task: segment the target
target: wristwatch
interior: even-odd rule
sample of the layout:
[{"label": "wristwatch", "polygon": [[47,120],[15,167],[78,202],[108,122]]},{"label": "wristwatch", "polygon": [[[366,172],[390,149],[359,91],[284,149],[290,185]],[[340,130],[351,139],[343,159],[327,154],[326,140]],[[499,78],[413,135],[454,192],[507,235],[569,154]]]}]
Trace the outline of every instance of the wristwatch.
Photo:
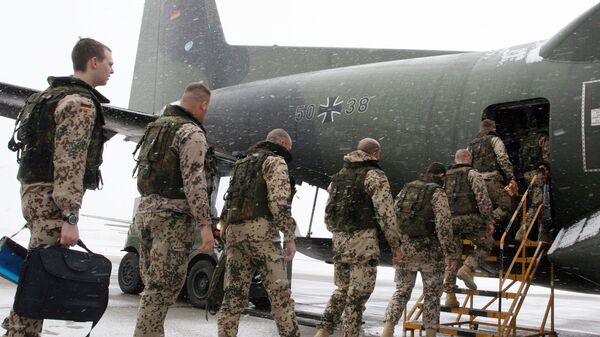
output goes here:
[{"label": "wristwatch", "polygon": [[73,214],[69,214],[63,218],[63,220],[71,225],[77,225],[79,218],[77,215]]}]

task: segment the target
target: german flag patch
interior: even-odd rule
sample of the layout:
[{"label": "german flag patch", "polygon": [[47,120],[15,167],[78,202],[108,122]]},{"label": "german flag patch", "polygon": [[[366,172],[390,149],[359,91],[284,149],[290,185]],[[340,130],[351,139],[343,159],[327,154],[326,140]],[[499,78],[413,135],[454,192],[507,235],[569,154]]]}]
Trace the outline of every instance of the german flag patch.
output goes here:
[{"label": "german flag patch", "polygon": [[92,109],[92,106],[90,105],[85,104],[81,104],[80,107],[80,108],[85,109]]}]

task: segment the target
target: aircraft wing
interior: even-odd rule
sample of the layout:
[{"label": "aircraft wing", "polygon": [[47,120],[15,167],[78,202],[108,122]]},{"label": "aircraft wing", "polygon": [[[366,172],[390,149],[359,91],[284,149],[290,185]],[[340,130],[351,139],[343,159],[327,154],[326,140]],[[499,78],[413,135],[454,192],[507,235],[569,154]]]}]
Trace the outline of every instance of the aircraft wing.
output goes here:
[{"label": "aircraft wing", "polygon": [[[105,129],[126,136],[126,140],[136,141],[140,139],[143,134],[147,124],[156,119],[157,116],[109,105],[103,105],[106,123]],[[0,116],[16,119],[27,98],[38,90],[18,86],[6,83],[0,82]]]}]

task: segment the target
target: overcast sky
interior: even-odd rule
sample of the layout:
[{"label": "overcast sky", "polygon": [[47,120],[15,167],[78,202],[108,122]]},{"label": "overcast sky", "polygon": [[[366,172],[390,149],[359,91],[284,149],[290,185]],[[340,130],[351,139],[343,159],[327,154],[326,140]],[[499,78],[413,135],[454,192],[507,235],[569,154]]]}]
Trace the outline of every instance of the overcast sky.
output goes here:
[{"label": "overcast sky", "polygon": [[[549,38],[573,19],[594,5],[597,1],[579,0],[575,1],[507,0],[503,1],[455,0],[384,1],[380,0],[305,0],[301,1],[265,0],[243,1],[217,1],[227,40],[232,44],[253,45],[320,46],[412,49],[477,50],[496,49]],[[143,8],[142,0],[63,0],[43,1],[21,0],[0,2],[0,81],[38,89],[45,88],[47,75],[71,75],[70,51],[79,36],[96,38],[111,47],[115,64],[115,72],[107,86],[98,89],[111,99],[113,105],[127,107]],[[137,194],[134,180],[130,178],[133,165],[131,153],[135,144],[123,142],[121,137],[116,137],[107,144],[103,174],[107,185],[103,191],[86,194],[82,212],[120,218],[130,218],[133,199]],[[22,224],[15,157],[4,145],[11,135],[14,122],[0,117],[0,211],[2,235]],[[303,189],[294,208],[311,207],[313,190]],[[302,212],[300,223],[304,225],[308,222],[307,212]]]}]

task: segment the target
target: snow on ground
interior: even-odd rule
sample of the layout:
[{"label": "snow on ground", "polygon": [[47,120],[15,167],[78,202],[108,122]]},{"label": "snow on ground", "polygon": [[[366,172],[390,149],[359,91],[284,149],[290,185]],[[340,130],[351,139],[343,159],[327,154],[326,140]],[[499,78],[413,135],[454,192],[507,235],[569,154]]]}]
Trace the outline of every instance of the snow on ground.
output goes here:
[{"label": "snow on ground", "polygon": [[[120,250],[124,244],[127,232],[126,228],[115,227],[105,221],[83,218],[81,226],[81,237],[92,251],[107,255],[113,263],[113,275],[111,279],[109,308],[92,336],[99,337],[108,336],[113,337],[132,336],[140,297],[121,293],[117,279],[118,264],[123,254]],[[320,314],[333,290],[333,266],[297,253],[293,268],[293,280],[292,289],[297,309]],[[600,336],[600,296],[589,295],[562,291],[556,291],[556,327],[562,336]],[[197,309],[184,302],[179,302],[170,309],[166,323],[167,336],[188,336],[192,335],[217,336],[217,318],[210,316],[206,322],[204,310]],[[382,318],[388,301],[394,290],[393,276],[394,270],[388,267],[380,267],[378,271],[377,286],[367,305],[363,329],[366,336],[378,336],[382,329]],[[520,324],[533,325],[537,323],[546,305],[548,289],[540,287],[532,287],[519,321]],[[274,322],[259,318],[244,316],[241,322],[239,336],[278,336]],[[78,323],[58,321],[49,321],[45,323],[43,336],[84,336],[91,323]],[[16,286],[0,278],[0,319],[9,313]],[[494,290],[497,286],[497,281],[490,279],[477,279],[480,289]],[[422,291],[422,285],[419,278],[409,305],[413,303]],[[16,241],[25,245],[30,235],[26,230],[16,236]],[[316,330],[310,327],[301,327],[302,336],[312,336]],[[396,336],[401,336],[401,326],[396,329]],[[11,226],[9,231],[19,227]]]}]

